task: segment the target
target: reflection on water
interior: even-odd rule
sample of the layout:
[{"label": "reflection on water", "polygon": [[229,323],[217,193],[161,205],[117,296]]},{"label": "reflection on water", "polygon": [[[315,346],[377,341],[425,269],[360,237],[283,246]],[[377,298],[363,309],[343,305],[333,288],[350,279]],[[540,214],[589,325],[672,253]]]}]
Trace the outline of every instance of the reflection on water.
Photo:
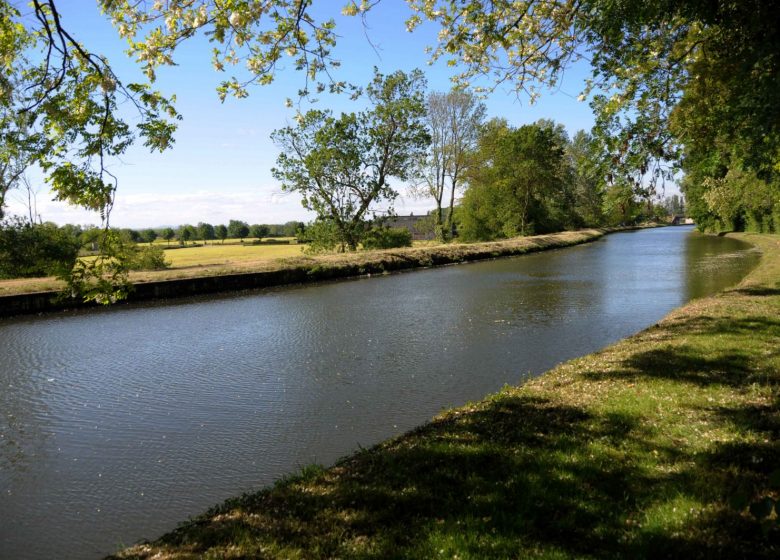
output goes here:
[{"label": "reflection on water", "polygon": [[733,240],[689,234],[691,228],[668,228],[612,235],[588,245],[520,257],[377,278],[271,290],[249,295],[201,299],[0,321],[0,558],[93,558],[172,528],[175,523],[232,495],[260,487],[310,462],[330,463],[361,445],[366,446],[422,423],[444,407],[458,405],[545,370],[566,359],[595,350],[655,322],[683,301],[733,285],[757,260],[756,254]]}]

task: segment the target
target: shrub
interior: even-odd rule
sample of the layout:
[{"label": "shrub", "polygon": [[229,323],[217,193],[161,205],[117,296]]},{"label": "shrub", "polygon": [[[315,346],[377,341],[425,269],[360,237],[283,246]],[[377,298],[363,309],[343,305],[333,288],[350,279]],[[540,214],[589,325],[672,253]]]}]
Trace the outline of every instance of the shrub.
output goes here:
[{"label": "shrub", "polygon": [[147,247],[135,247],[128,264],[129,270],[160,270],[168,268],[171,262],[166,261],[163,249],[157,246],[149,246]]},{"label": "shrub", "polygon": [[63,276],[71,271],[77,259],[80,247],[80,241],[52,223],[38,224],[30,224],[19,218],[12,218],[0,223],[0,278],[15,278],[45,276]]},{"label": "shrub", "polygon": [[407,229],[401,228],[374,227],[366,233],[361,244],[365,250],[385,249],[401,247],[408,247],[412,246],[412,235]]},{"label": "shrub", "polygon": [[317,253],[334,251],[338,249],[342,252],[344,251],[344,245],[340,241],[340,235],[336,224],[331,221],[325,220],[316,220],[304,228],[299,229],[297,233],[298,243],[304,243],[308,245],[304,252],[309,253]]}]

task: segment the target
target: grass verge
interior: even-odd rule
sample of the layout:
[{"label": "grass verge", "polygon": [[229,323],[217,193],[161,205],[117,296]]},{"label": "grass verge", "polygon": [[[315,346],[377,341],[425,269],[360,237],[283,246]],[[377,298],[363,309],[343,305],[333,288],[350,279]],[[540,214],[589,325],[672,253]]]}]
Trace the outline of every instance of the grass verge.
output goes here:
[{"label": "grass verge", "polygon": [[[130,301],[228,291],[332,279],[370,274],[378,274],[415,268],[524,254],[530,252],[569,246],[594,240],[604,235],[608,230],[589,229],[490,242],[463,244],[449,244],[349,253],[308,256],[300,253],[300,245],[261,247],[262,255],[254,257],[254,247],[226,246],[216,245],[203,248],[186,248],[170,251],[179,255],[179,267],[158,271],[131,272],[129,279],[137,288],[127,296]],[[65,284],[53,278],[33,278],[0,281],[0,316],[28,312],[36,312],[81,306],[82,302],[67,299],[63,302],[57,297]],[[192,256],[188,256],[188,251],[197,251]],[[268,256],[276,253],[276,258]]]},{"label": "grass verge", "polygon": [[258,493],[232,499],[157,540],[122,551],[115,558],[159,559],[214,558],[646,558],[669,557],[708,558],[778,558],[780,551],[777,511],[766,508],[778,498],[780,455],[780,238],[773,235],[740,235],[763,250],[761,263],[740,285],[717,296],[694,301],[670,314],[661,323],[599,352],[569,362],[519,387],[509,387],[485,400],[447,412],[414,431],[348,457],[329,469],[313,467]]}]

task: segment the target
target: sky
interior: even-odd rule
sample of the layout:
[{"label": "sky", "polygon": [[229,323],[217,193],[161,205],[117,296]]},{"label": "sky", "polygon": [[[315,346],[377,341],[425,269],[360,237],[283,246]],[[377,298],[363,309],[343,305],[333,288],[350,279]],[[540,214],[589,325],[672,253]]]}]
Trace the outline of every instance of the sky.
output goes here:
[{"label": "sky", "polygon": [[[292,220],[309,221],[315,216],[303,208],[297,195],[283,192],[270,172],[280,151],[270,139],[271,132],[293,122],[296,109],[284,105],[303,86],[304,76],[290,67],[282,70],[272,85],[251,87],[248,99],[219,101],[215,90],[220,81],[231,75],[216,72],[211,65],[211,44],[203,37],[196,37],[184,43],[176,53],[176,66],[159,70],[156,88],[166,95],[176,94],[176,108],[182,116],[174,147],[163,153],[151,153],[141,145],[133,147],[110,166],[120,183],[110,221],[116,227],[145,228],[203,222],[218,224],[237,219],[251,223],[281,223]],[[399,69],[409,71],[419,67],[426,75],[429,91],[449,91],[453,70],[442,63],[429,65],[425,47],[435,43],[437,29],[429,25],[408,34],[404,24],[409,12],[404,0],[384,0],[367,15],[365,29],[360,18],[342,17],[339,12],[345,1],[323,0],[320,10],[332,10],[339,39],[333,55],[342,62],[337,78],[360,84],[369,83],[375,66],[385,75]],[[545,91],[534,106],[507,87],[500,88],[484,100],[489,117],[503,117],[516,127],[545,117],[563,124],[572,136],[578,129],[591,129],[594,117],[587,103],[576,100],[590,71],[586,64],[570,68],[556,91]],[[124,54],[125,43],[91,0],[59,0],[57,4],[65,27],[89,49],[107,56],[116,74],[124,83],[143,79],[136,63]],[[30,173],[36,208],[42,220],[63,224],[100,224],[99,215],[55,200],[40,175]],[[394,206],[397,214],[424,213],[434,207],[433,200],[410,197],[406,186],[397,182],[391,183],[401,194]],[[363,106],[344,97],[322,99],[315,106],[336,112],[361,110]],[[27,194],[20,191],[9,193],[9,213],[28,214]],[[301,105],[303,111],[313,106]]]}]

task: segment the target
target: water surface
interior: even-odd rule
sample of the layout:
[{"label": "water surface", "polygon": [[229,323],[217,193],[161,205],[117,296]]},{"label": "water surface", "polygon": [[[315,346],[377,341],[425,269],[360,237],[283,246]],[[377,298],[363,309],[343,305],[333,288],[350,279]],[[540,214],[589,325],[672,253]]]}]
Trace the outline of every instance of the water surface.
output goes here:
[{"label": "water surface", "polygon": [[589,353],[658,321],[674,307],[737,282],[757,262],[758,254],[734,239],[699,236],[686,227],[613,234],[588,245],[518,257],[374,278],[270,290],[229,297],[193,299],[0,321],[0,559],[94,558],[174,528],[175,524],[233,495],[261,487],[311,462],[329,464],[360,446],[368,446],[425,422],[443,408],[459,405],[543,371],[568,358]]}]

